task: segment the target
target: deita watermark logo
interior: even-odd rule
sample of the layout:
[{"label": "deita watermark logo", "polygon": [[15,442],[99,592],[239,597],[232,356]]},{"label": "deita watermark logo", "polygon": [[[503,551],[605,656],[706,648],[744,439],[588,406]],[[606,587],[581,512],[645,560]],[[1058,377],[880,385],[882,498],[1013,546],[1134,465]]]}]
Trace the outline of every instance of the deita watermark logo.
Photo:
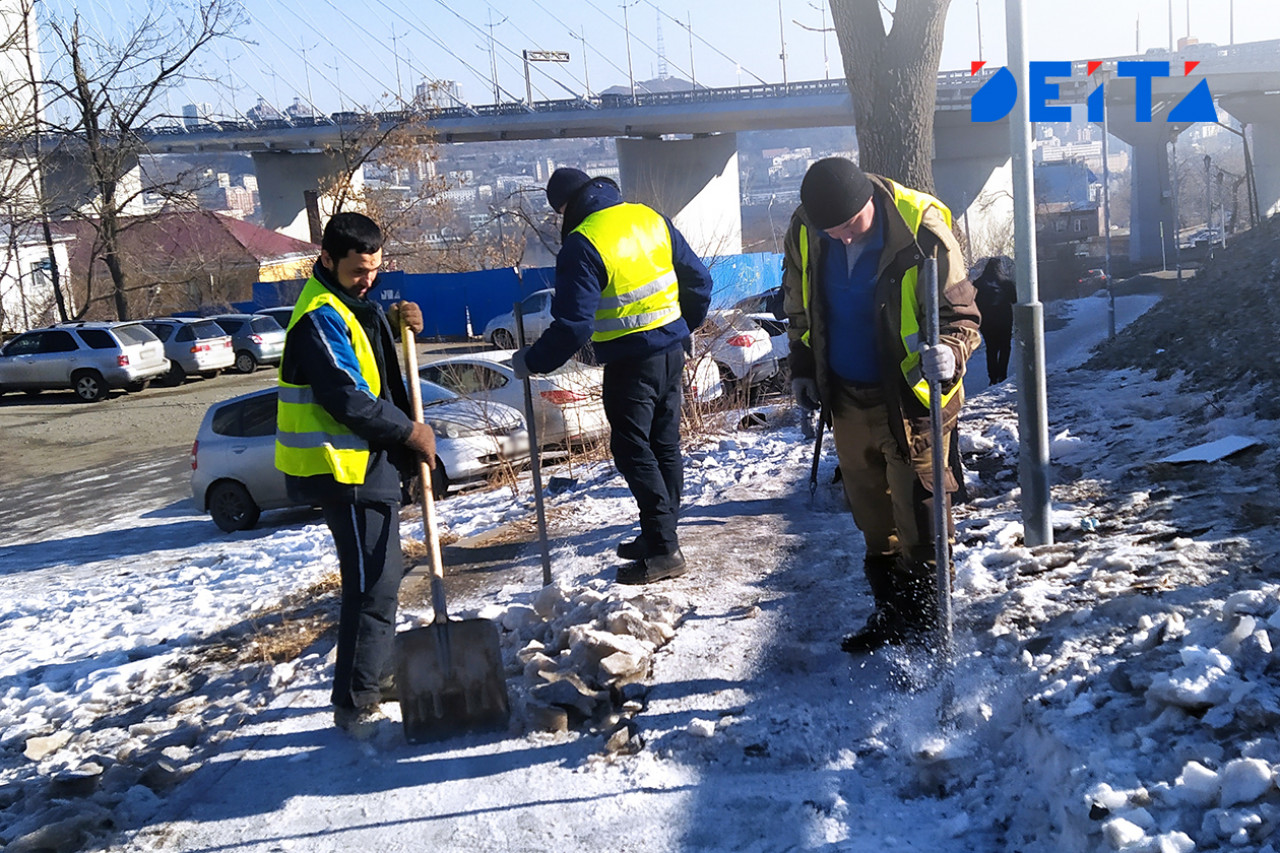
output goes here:
[{"label": "deita watermark logo", "polygon": [[[1067,122],[1072,119],[1069,105],[1048,103],[1059,98],[1059,83],[1048,82],[1052,78],[1071,78],[1074,64],[1067,61],[1031,61],[1029,65],[1028,92],[1030,120],[1037,122]],[[1003,119],[1013,108],[1019,94],[1014,76],[1007,67],[1001,67],[971,98],[971,121],[976,122],[991,122]],[[1153,108],[1152,82],[1156,77],[1170,77],[1169,61],[1128,60],[1116,62],[1115,78],[1133,78],[1135,96],[1134,121],[1151,123]],[[1218,118],[1207,79],[1201,79],[1166,116],[1165,122],[1216,122]],[[1087,97],[1088,121],[1103,121],[1105,83],[1101,83]],[[1089,61],[1086,76],[1092,76],[1103,64],[1099,61]],[[1187,77],[1199,62],[1185,61],[1183,75]],[[970,73],[975,75],[985,63],[973,62]]]}]

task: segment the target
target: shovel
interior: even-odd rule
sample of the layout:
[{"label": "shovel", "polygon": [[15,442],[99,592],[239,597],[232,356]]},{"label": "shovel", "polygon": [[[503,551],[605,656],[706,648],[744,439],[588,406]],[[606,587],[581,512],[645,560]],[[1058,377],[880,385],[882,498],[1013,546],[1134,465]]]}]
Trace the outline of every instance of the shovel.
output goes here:
[{"label": "shovel", "polygon": [[[531,381],[526,377],[522,380],[525,403],[525,410],[530,446],[531,476],[535,499],[537,525],[543,573],[543,586],[551,585],[553,579],[551,570],[540,466],[540,447],[537,436],[536,415],[534,408]],[[513,311],[517,333],[517,344],[522,348],[526,345],[521,302],[516,302]]]},{"label": "shovel", "polygon": [[[429,466],[420,460],[422,510],[432,569],[431,589],[434,619],[431,625],[396,634],[396,682],[406,740],[412,744],[440,740],[465,732],[505,727],[509,719],[509,702],[497,626],[487,619],[448,620],[442,563]],[[414,334],[402,320],[401,329],[414,421],[423,423],[422,406]]]}]

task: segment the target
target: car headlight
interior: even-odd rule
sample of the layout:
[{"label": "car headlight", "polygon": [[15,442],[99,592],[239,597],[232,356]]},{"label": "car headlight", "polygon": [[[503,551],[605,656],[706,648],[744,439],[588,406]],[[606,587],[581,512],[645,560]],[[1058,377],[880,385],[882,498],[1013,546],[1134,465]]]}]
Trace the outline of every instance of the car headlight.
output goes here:
[{"label": "car headlight", "polygon": [[480,430],[449,421],[431,421],[429,424],[437,436],[448,439],[459,439],[479,436],[485,434]]}]

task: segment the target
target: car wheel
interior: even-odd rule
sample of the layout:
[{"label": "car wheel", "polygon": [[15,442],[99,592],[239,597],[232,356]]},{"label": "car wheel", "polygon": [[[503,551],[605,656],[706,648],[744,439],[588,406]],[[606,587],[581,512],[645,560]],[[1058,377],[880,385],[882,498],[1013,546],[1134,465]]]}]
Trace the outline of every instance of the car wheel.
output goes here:
[{"label": "car wheel", "polygon": [[74,391],[81,401],[88,402],[96,402],[106,397],[108,388],[101,375],[92,370],[83,370],[73,374],[71,378]]},{"label": "car wheel", "polygon": [[253,355],[247,351],[241,351],[236,354],[235,364],[235,368],[238,372],[244,374],[251,373],[257,368],[257,361]]},{"label": "car wheel", "polygon": [[24,389],[24,393],[29,396],[38,396],[41,392],[42,389],[36,389]]},{"label": "car wheel", "polygon": [[437,455],[435,462],[435,466],[431,471],[431,478],[433,499],[437,501],[443,500],[447,497],[449,488],[451,483],[443,463]]},{"label": "car wheel", "polygon": [[206,371],[201,373],[202,377],[207,380],[209,379],[213,379],[220,375],[221,370],[213,370],[211,371]]},{"label": "car wheel", "polygon": [[137,393],[146,390],[150,383],[150,380],[143,380],[141,381],[133,382],[126,385],[126,390],[132,393]]},{"label": "car wheel", "polygon": [[169,370],[164,376],[164,381],[166,385],[175,387],[181,385],[185,381],[186,373],[179,363],[175,361],[171,361]]},{"label": "car wheel", "polygon": [[251,529],[257,522],[260,516],[260,510],[246,489],[240,483],[224,480],[214,484],[209,490],[207,498],[207,506],[215,524],[225,532],[234,532]]},{"label": "car wheel", "polygon": [[517,347],[512,333],[505,329],[500,328],[495,330],[492,337],[495,348],[500,349],[513,349]]}]

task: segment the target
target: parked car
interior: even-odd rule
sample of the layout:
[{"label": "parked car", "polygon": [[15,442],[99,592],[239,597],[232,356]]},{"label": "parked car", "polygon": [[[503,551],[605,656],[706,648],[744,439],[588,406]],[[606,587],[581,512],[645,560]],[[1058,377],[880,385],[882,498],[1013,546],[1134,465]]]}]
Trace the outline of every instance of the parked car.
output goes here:
[{"label": "parked car", "polygon": [[[206,413],[191,449],[191,488],[196,509],[209,513],[217,526],[227,532],[250,529],[256,524],[262,511],[299,505],[287,496],[284,475],[274,465],[278,389],[270,388],[214,404]],[[528,458],[529,440],[521,412],[498,404],[482,404],[461,398],[444,388],[422,381],[424,419],[436,433],[436,466],[432,474],[433,494],[442,500],[453,485],[486,477],[506,462],[519,463]]]},{"label": "parked car", "polygon": [[719,368],[722,378],[730,389],[747,389],[774,376],[778,370],[778,362],[774,355],[770,335],[756,323],[735,310],[711,310],[695,338],[695,356],[709,355]]},{"label": "parked car", "polygon": [[1084,274],[1077,282],[1077,295],[1081,297],[1088,296],[1099,290],[1108,286],[1108,278],[1104,270],[1100,269],[1089,269]]},{"label": "parked car", "polygon": [[158,318],[144,321],[142,325],[153,333],[164,345],[164,353],[170,363],[170,369],[165,378],[171,385],[180,385],[189,374],[198,374],[208,378],[216,377],[220,372],[232,366],[235,358],[231,337],[214,321],[205,319],[171,318]]},{"label": "parked car", "polygon": [[[601,393],[603,376],[603,368],[585,365],[575,360],[571,360],[552,373],[531,377],[538,441],[543,446],[585,442],[605,435],[608,430]],[[424,365],[418,370],[421,378],[443,386],[460,395],[479,401],[501,403],[524,411],[523,383],[516,379],[511,366],[512,350],[495,350],[443,358]]]},{"label": "parked car", "polygon": [[272,317],[282,328],[287,329],[295,306],[277,306],[257,310],[253,314]]},{"label": "parked car", "polygon": [[725,393],[725,386],[715,361],[705,354],[702,358],[686,358],[684,373],[684,385],[683,390],[686,403],[708,403],[723,397]]},{"label": "parked car", "polygon": [[[521,301],[524,327],[527,345],[533,343],[548,329],[552,322],[551,301],[554,289],[543,289],[535,292]],[[499,349],[516,349],[518,339],[513,310],[493,318],[486,325],[482,334],[484,340]]]},{"label": "parked car", "polygon": [[223,314],[210,317],[231,336],[235,353],[235,369],[241,373],[251,373],[261,364],[275,365],[280,363],[284,347],[285,331],[273,318],[264,315],[242,314]]},{"label": "parked car", "polygon": [[783,296],[781,286],[770,288],[763,292],[740,300],[732,306],[733,309],[747,315],[762,314],[771,316],[777,319],[785,318],[785,313],[783,309]]},{"label": "parked car", "polygon": [[157,337],[139,323],[77,322],[29,331],[15,337],[0,348],[0,391],[21,390],[31,394],[54,389],[72,389],[81,400],[88,402],[102,400],[113,387],[139,392],[153,379],[169,372],[169,362]]}]

